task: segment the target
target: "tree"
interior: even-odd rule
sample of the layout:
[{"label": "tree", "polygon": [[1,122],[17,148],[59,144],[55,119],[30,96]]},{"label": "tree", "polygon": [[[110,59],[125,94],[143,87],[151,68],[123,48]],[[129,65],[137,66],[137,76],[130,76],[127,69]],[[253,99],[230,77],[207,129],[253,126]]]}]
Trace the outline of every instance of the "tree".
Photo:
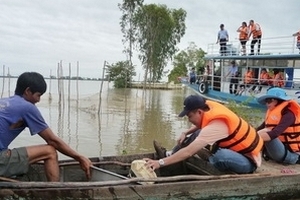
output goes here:
[{"label": "tree", "polygon": [[133,21],[134,15],[138,7],[142,6],[143,4],[143,0],[124,0],[122,4],[118,4],[119,9],[122,11],[123,15],[122,15],[120,24],[121,26],[121,30],[123,34],[124,39],[123,40],[122,39],[124,46],[127,42],[128,44],[127,48],[125,45],[125,49],[124,52],[129,55],[128,56],[130,64],[132,65],[132,60],[133,52],[132,54],[133,49],[133,45],[136,40],[134,34],[136,30],[136,28],[134,25]]},{"label": "tree", "polygon": [[149,81],[156,82],[162,78],[163,71],[167,63],[168,59],[172,58],[177,51],[176,46],[180,41],[181,37],[185,34],[185,24],[186,12],[182,9],[174,10],[176,9],[169,9],[164,5],[159,5],[152,4],[148,5],[144,5],[138,9],[134,17],[134,24],[137,28],[136,35],[138,46],[139,53],[139,57],[145,70],[145,74],[144,81],[148,80],[148,74],[150,74]]},{"label": "tree", "polygon": [[108,67],[108,71],[110,79],[110,80],[114,81],[114,87],[119,88],[124,88],[128,86],[130,87],[130,84],[132,80],[132,77],[136,75],[136,73],[134,70],[134,68],[132,64],[131,66],[129,61],[120,61],[115,64],[112,64],[112,65]]},{"label": "tree", "polygon": [[170,73],[168,76],[169,83],[171,81],[178,82],[178,77],[186,76],[188,72],[188,70],[194,67],[196,72],[198,73],[202,73],[204,71],[205,63],[204,57],[206,53],[200,48],[198,48],[194,42],[191,42],[188,47],[184,50],[183,50],[174,56],[173,66],[174,66]]}]

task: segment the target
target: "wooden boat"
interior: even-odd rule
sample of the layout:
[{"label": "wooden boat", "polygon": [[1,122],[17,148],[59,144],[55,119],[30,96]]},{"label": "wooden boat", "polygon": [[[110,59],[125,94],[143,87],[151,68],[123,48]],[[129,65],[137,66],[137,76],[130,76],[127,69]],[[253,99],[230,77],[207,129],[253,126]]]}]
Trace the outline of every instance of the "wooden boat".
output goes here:
[{"label": "wooden boat", "polygon": [[249,87],[242,91],[237,95],[229,93],[229,78],[225,77],[229,70],[231,61],[235,61],[238,67],[240,73],[239,80],[239,85],[243,84],[243,77],[249,66],[253,70],[255,77],[254,82],[258,82],[260,73],[263,68],[267,69],[271,74],[273,69],[278,69],[284,76],[284,88],[289,96],[291,96],[299,102],[299,93],[295,93],[300,90],[300,55],[295,44],[294,37],[267,38],[262,40],[262,45],[260,55],[245,55],[241,56],[237,51],[240,47],[239,41],[235,41],[228,45],[228,54],[225,56],[220,56],[219,52],[219,46],[215,44],[209,44],[207,53],[205,57],[206,65],[209,65],[213,73],[205,79],[203,76],[198,76],[198,84],[189,84],[187,78],[182,78],[182,83],[193,90],[200,95],[204,96],[205,98],[223,102],[227,102],[234,101],[250,107],[265,108],[256,101],[256,98],[266,93],[266,90],[271,86],[262,86],[262,90],[258,93],[257,92],[258,85],[256,85],[256,89],[253,93],[251,90],[254,85],[249,85]]},{"label": "wooden boat", "polygon": [[[142,154],[118,156],[111,156],[95,158],[91,158],[94,165],[92,172],[93,177],[92,181],[87,181],[83,172],[77,163],[72,160],[60,161],[61,182],[47,182],[43,170],[43,164],[35,164],[31,166],[29,172],[22,176],[11,179],[1,177],[0,186],[0,198],[3,199],[206,199],[294,199],[300,196],[300,189],[299,185],[300,173],[300,165],[283,166],[270,161],[264,162],[262,167],[252,174],[243,175],[233,174],[225,174],[215,169],[207,162],[196,155],[183,162],[156,170],[157,178],[151,179],[135,178],[137,177],[130,178],[130,165],[133,160],[140,159],[147,157],[156,159],[156,154],[151,153],[147,154]],[[142,184],[146,182],[154,182],[154,184]]]}]

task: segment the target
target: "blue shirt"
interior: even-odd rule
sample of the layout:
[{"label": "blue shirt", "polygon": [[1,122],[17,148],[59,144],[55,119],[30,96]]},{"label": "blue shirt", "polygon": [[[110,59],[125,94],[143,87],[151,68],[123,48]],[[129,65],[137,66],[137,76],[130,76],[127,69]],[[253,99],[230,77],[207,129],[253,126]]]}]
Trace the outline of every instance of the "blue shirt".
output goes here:
[{"label": "blue shirt", "polygon": [[7,149],[10,143],[27,127],[29,128],[31,135],[35,135],[48,128],[48,126],[45,121],[40,112],[36,106],[30,102],[26,101],[23,97],[16,95],[8,98],[4,98],[0,99],[0,151]]},{"label": "blue shirt", "polygon": [[228,39],[229,35],[228,37],[228,33],[227,30],[223,29],[225,30],[220,30],[218,33],[218,39]]},{"label": "blue shirt", "polygon": [[189,76],[191,77],[189,78],[195,78],[196,76],[196,75],[195,71],[191,71]]},{"label": "blue shirt", "polygon": [[233,66],[231,66],[229,70],[230,72],[230,76],[236,76],[238,71],[238,67],[235,65]]}]

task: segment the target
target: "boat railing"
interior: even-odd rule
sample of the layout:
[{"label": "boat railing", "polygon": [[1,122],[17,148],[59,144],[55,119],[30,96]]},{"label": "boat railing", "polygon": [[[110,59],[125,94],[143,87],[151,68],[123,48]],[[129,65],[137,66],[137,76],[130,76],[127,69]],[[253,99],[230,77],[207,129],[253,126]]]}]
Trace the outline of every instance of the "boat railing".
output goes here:
[{"label": "boat railing", "polygon": [[[206,82],[208,86],[214,89],[219,91],[225,89],[223,88],[224,84],[221,83],[229,83],[230,81],[230,77],[213,75],[197,75],[197,78],[195,84],[199,84],[202,82]],[[282,86],[286,89],[300,89],[300,78],[294,78],[293,80],[289,80],[285,78],[283,81],[284,82],[284,86]],[[245,81],[243,77],[238,77],[238,81],[237,85],[242,86],[240,85],[245,85],[249,88],[253,86],[257,86],[261,85],[261,80],[259,77],[252,78],[252,82],[251,83],[247,83],[243,82]],[[268,85],[262,85],[264,87],[269,87],[273,86],[274,79],[271,78]],[[188,83],[189,83],[188,77],[181,77],[181,82]]]},{"label": "boat railing", "polygon": [[[264,55],[270,55],[291,54],[299,54],[299,52],[296,46],[296,38],[292,36],[279,36],[281,37],[263,38],[261,40],[260,52],[259,54]],[[225,55],[229,56],[233,56],[242,55],[241,49],[242,47],[239,40],[235,40],[227,42]],[[220,45],[215,43],[210,43],[209,45],[208,43],[207,54],[209,56],[219,56],[220,54]],[[246,55],[249,55],[251,52],[251,43],[252,39],[249,39],[246,44]],[[257,50],[258,43],[257,42],[254,46],[254,54],[258,54]]]}]

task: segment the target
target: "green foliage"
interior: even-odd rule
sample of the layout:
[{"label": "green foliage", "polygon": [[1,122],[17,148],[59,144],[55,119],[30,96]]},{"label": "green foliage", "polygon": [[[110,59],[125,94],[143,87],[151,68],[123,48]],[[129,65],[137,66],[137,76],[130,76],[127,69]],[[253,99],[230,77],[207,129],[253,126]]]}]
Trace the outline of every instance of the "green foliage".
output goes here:
[{"label": "green foliage", "polygon": [[134,35],[135,31],[136,31],[136,27],[133,22],[133,18],[137,8],[143,5],[143,0],[124,0],[123,3],[124,4],[118,4],[119,9],[122,11],[123,15],[122,15],[120,24],[121,26],[121,30],[123,34],[123,40],[124,45],[128,43],[128,46],[125,46],[125,48],[124,53],[128,54],[129,60],[131,64],[132,62],[131,63],[132,58],[133,44],[135,43],[136,39]]},{"label": "green foliage", "polygon": [[134,68],[132,65],[131,66],[129,61],[120,61],[115,64],[112,64],[112,65],[108,67],[108,72],[110,79],[110,80],[114,81],[114,87],[119,88],[123,88],[130,87],[130,84],[132,80],[132,77],[136,75],[136,71],[135,73]]},{"label": "green foliage", "polygon": [[[249,101],[246,101],[242,103],[238,103],[234,101],[229,101],[229,103],[225,105],[235,113],[246,121],[254,127],[256,127],[260,125],[262,123],[264,115],[264,111],[261,109],[255,108],[251,108],[246,106],[248,102]],[[249,100],[252,100],[250,99],[255,97],[253,97],[249,98]]]},{"label": "green foliage", "polygon": [[[176,9],[168,9],[165,5],[161,5],[149,4],[138,8],[137,12],[135,14],[133,23],[136,28],[135,36],[137,39],[139,53],[139,57],[145,69],[145,80],[149,80],[153,82],[159,81],[162,77],[163,71],[169,58],[170,60],[177,50],[176,47],[177,43],[179,43],[181,38],[185,33],[185,24],[186,12],[182,9],[174,10]],[[147,78],[148,74],[150,74],[150,78]]]},{"label": "green foliage", "polygon": [[187,48],[174,56],[173,66],[174,66],[170,73],[168,77],[169,82],[173,81],[178,84],[178,77],[187,76],[188,70],[190,68],[194,67],[196,71],[198,74],[203,72],[204,70],[205,65],[205,61],[204,59],[205,53],[201,48],[197,48],[197,47],[194,42],[191,42]]}]

